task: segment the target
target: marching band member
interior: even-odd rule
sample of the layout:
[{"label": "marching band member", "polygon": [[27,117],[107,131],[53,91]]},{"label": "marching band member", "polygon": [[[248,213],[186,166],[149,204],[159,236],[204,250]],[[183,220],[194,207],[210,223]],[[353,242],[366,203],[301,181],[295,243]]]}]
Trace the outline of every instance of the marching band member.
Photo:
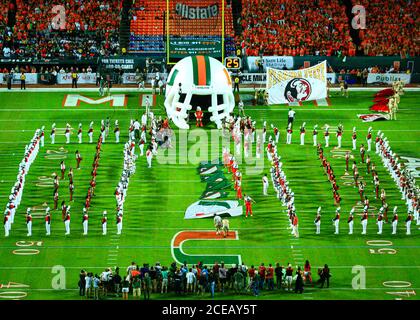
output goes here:
[{"label": "marching band member", "polygon": [[325,140],[325,147],[329,147],[329,127],[328,124],[325,128],[324,136]]},{"label": "marching band member", "polygon": [[115,123],[114,133],[115,135],[115,142],[118,143],[119,143],[120,132],[118,120],[116,120]]},{"label": "marching band member", "polygon": [[313,146],[317,146],[317,140],[318,130],[317,132],[318,125],[316,125],[314,126],[313,135]]},{"label": "marching band member", "polygon": [[339,234],[339,229],[340,213],[340,208],[339,206],[336,210],[336,214],[334,218],[332,220],[335,227],[335,231],[334,234]]},{"label": "marching band member", "polygon": [[31,209],[29,208],[27,208],[26,220],[27,228],[28,233],[27,234],[28,237],[32,236],[32,222]]},{"label": "marching band member", "polygon": [[353,229],[354,219],[353,214],[355,209],[353,208],[355,207],[353,207],[350,212],[349,215],[348,222],[347,220],[349,227],[349,235],[353,234]]},{"label": "marching band member", "polygon": [[305,127],[306,123],[307,122],[303,122],[302,126],[300,128],[300,145],[304,145],[304,139],[306,131]]},{"label": "marching band member", "polygon": [[362,229],[363,229],[362,231],[362,235],[365,235],[366,233],[367,226],[368,220],[368,213],[366,209],[364,209],[363,214],[361,219]]},{"label": "marching band member", "polygon": [[88,233],[88,214],[85,207],[84,209],[83,207],[83,215],[82,219],[83,231],[84,229],[83,235],[87,235]]},{"label": "marching band member", "polygon": [[102,228],[102,235],[106,235],[107,233],[107,211],[104,211],[103,214],[103,216],[101,220]]},{"label": "marching band member", "polygon": [[317,211],[317,213],[316,217],[314,221],[314,223],[316,226],[316,234],[320,234],[320,230],[321,218],[320,211],[321,213],[321,207],[319,207]]},{"label": "marching band member", "polygon": [[395,206],[393,210],[392,227],[392,231],[393,229],[392,233],[394,236],[397,232],[398,218],[397,210],[397,206]]},{"label": "marching band member", "polygon": [[337,133],[336,133],[338,145],[337,148],[341,148],[342,136],[343,132],[343,128],[342,124],[339,124],[337,128]]},{"label": "marching band member", "polygon": [[77,135],[78,139],[78,143],[81,144],[82,142],[82,125],[83,124],[79,123]]},{"label": "marching band member", "polygon": [[368,147],[367,152],[370,152],[371,150],[372,134],[372,127],[369,127],[367,136],[366,138]]},{"label": "marching band member", "polygon": [[57,124],[53,123],[51,132],[50,136],[51,140],[51,144],[54,144],[55,142],[56,129],[56,125]]},{"label": "marching band member", "polygon": [[353,127],[352,140],[352,146],[353,146],[352,150],[356,150],[357,139],[356,128],[357,127]]},{"label": "marching band member", "polygon": [[287,130],[286,143],[287,144],[291,144],[292,138],[292,132],[293,132],[292,128],[292,124],[290,123],[289,122],[286,132]]},{"label": "marching band member", "polygon": [[89,143],[93,143],[93,121],[89,124],[88,135],[89,139]]},{"label": "marching band member", "polygon": [[384,209],[385,208],[381,207],[379,212],[377,220],[378,230],[377,234],[382,234],[383,220],[383,211]]},{"label": "marching band member", "polygon": [[48,237],[51,233],[51,220],[50,209],[48,206],[46,209],[45,222],[46,234]]},{"label": "marching band member", "polygon": [[70,124],[67,123],[66,125],[65,134],[66,140],[66,144],[69,144],[70,142],[70,137],[71,133],[70,131],[71,127]]}]

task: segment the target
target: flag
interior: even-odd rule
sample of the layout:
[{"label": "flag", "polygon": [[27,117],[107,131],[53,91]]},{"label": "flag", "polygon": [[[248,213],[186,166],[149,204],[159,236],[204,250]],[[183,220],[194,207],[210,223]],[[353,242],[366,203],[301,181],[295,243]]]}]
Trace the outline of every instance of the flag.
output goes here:
[{"label": "flag", "polygon": [[242,215],[242,206],[239,206],[239,202],[230,200],[222,201],[218,200],[204,201],[206,200],[201,200],[192,204],[186,209],[184,219],[210,218],[215,215],[219,215],[226,214],[230,216],[238,216]]}]

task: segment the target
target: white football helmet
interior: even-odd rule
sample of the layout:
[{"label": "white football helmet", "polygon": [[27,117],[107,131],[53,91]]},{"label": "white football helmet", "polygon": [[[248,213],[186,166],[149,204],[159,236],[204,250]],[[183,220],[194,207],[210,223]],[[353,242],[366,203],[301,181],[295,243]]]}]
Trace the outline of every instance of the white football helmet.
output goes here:
[{"label": "white football helmet", "polygon": [[235,104],[234,96],[232,90],[232,84],[230,76],[227,70],[220,61],[208,56],[190,56],[179,61],[172,69],[168,77],[168,82],[166,88],[166,97],[164,103],[168,117],[173,121],[176,126],[182,129],[189,129],[188,121],[188,111],[193,108],[192,103],[196,106],[205,106],[202,99],[199,103],[194,101],[196,96],[208,96],[208,101],[212,101],[207,110],[212,113],[210,120],[216,123],[218,128],[222,128],[222,120],[227,117],[233,111]]}]

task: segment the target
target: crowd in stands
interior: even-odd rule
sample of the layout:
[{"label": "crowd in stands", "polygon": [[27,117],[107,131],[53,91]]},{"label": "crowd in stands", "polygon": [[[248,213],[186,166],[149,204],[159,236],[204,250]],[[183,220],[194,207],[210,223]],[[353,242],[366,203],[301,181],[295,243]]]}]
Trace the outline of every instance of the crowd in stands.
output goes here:
[{"label": "crowd in stands", "polygon": [[119,49],[120,0],[106,0],[92,1],[70,0],[62,3],[65,9],[65,22],[55,18],[60,13],[53,13],[53,7],[57,4],[50,0],[31,1],[25,0],[17,0],[16,21],[13,27],[5,26],[4,20],[7,10],[3,11],[4,7],[8,1],[1,0],[2,11],[0,15],[0,55],[7,58],[20,57],[53,58],[67,56],[79,58],[93,57],[116,54]]},{"label": "crowd in stands", "polygon": [[367,14],[366,21],[366,29],[359,31],[359,36],[361,40],[361,46],[365,55],[372,56],[382,55],[387,56],[391,55],[414,56],[420,54],[420,47],[418,41],[418,33],[419,13],[419,3],[411,0],[401,1],[361,0],[352,0],[353,5],[359,4],[364,6]]},{"label": "crowd in stands", "polygon": [[310,2],[303,0],[285,0],[281,1],[275,0],[248,0],[242,2],[242,16],[240,22],[243,30],[237,41],[247,56],[270,55],[286,55],[290,56],[315,55],[324,55],[329,56],[336,55],[355,56],[356,50],[349,32],[349,26],[344,5],[340,5],[338,0],[317,0]]},{"label": "crowd in stands", "polygon": [[123,272],[119,267],[107,268],[100,274],[81,270],[78,284],[80,296],[96,299],[104,299],[110,296],[119,297],[121,293],[123,299],[128,299],[128,295],[132,294],[134,299],[140,299],[143,292],[144,299],[150,299],[150,293],[166,294],[170,293],[178,295],[192,295],[202,296],[206,293],[213,297],[218,293],[243,294],[258,296],[263,291],[273,291],[278,290],[299,293],[303,293],[305,285],[311,285],[320,284],[322,289],[326,283],[329,288],[329,280],[332,275],[327,264],[317,270],[318,280],[314,281],[310,262],[307,260],[303,268],[299,266],[293,267],[289,262],[285,267],[279,263],[266,265],[262,263],[258,266],[235,265],[228,268],[223,262],[208,266],[200,262],[196,265],[189,266],[185,263],[179,266],[174,262],[168,267],[161,265],[158,261],[153,267],[146,263],[141,267],[133,261]]}]

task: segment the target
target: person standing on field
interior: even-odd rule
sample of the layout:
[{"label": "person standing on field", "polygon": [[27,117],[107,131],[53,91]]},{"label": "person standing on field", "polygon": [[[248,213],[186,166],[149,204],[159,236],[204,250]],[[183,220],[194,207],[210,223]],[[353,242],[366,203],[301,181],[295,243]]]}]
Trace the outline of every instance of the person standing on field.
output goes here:
[{"label": "person standing on field", "polygon": [[48,237],[51,233],[51,222],[50,209],[48,206],[46,209],[45,224],[46,230],[46,234]]},{"label": "person standing on field", "polygon": [[392,233],[394,236],[397,232],[398,218],[397,210],[397,206],[395,206],[393,210],[392,227],[392,231],[393,229]]},{"label": "person standing on field", "polygon": [[269,184],[269,180],[268,179],[267,174],[264,174],[263,179],[262,177],[263,189],[263,195],[266,196],[268,195],[267,191],[268,191]]},{"label": "person standing on field", "polygon": [[317,212],[316,219],[315,217],[314,223],[316,226],[316,234],[320,234],[320,230],[321,218],[320,211],[321,213],[321,207],[319,207]]},{"label": "person standing on field", "polygon": [[27,228],[28,233],[27,234],[28,237],[32,236],[32,222],[31,209],[29,208],[27,208],[26,220]]}]

